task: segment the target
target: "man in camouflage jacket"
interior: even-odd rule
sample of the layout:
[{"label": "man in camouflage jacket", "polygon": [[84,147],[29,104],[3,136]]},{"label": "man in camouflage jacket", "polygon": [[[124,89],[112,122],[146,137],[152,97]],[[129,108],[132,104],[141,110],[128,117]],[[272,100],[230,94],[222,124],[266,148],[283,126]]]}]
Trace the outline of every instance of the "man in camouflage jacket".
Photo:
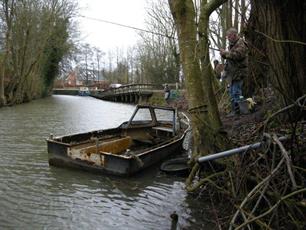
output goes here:
[{"label": "man in camouflage jacket", "polygon": [[234,28],[230,28],[226,33],[229,44],[229,48],[228,52],[223,49],[220,50],[220,54],[222,58],[226,59],[225,70],[225,76],[230,84],[230,91],[232,110],[231,115],[239,114],[239,102],[242,95],[242,88],[243,78],[247,76],[248,72],[248,49],[246,43],[243,38],[239,38],[238,31]]}]

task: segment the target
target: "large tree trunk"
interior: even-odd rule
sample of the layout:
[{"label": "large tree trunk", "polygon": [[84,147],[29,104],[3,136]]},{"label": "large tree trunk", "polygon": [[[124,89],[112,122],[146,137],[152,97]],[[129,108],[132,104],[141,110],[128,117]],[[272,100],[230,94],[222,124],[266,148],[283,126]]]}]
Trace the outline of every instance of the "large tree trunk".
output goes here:
[{"label": "large tree trunk", "polygon": [[6,64],[4,60],[6,59],[4,58],[2,58],[2,61],[0,58],[0,64],[1,62],[0,66],[1,70],[0,75],[0,107],[4,106],[6,103],[5,92],[4,87],[6,86],[4,86],[5,70],[5,66]]},{"label": "large tree trunk", "polygon": [[246,13],[247,11],[246,0],[241,0],[241,5],[240,9],[241,9],[240,11],[241,15],[240,19],[241,17],[240,27],[240,31],[244,31],[246,26],[246,20],[247,16]]},{"label": "large tree trunk", "polygon": [[[217,150],[224,148],[224,138],[219,132],[221,127],[221,123],[218,111],[217,105],[212,86],[212,70],[209,57],[208,40],[208,27],[209,17],[212,12],[226,0],[217,0],[208,2],[202,1],[201,10],[198,30],[195,21],[196,16],[192,0],[169,0],[170,7],[177,27],[181,59],[186,82],[186,86],[192,123],[194,143],[193,158],[194,159],[202,155],[213,153]],[[193,169],[187,181],[187,190],[193,191],[192,181],[199,168],[199,164],[194,164]],[[199,40],[197,34],[197,33],[199,33]]]},{"label": "large tree trunk", "polygon": [[250,97],[254,95],[260,95],[258,90],[262,88],[267,87],[267,83],[269,68],[269,64],[267,56],[266,38],[262,35],[256,32],[257,28],[261,28],[262,26],[259,19],[264,17],[266,13],[262,11],[258,11],[257,7],[251,7],[250,18],[248,22],[248,26],[245,33],[246,40],[248,44],[249,50],[249,66],[248,64],[249,73],[248,77],[244,79],[243,87],[244,97]]},{"label": "large tree trunk", "polygon": [[220,19],[222,27],[222,35],[221,40],[222,45],[218,47],[221,48],[222,46],[222,48],[226,47],[226,37],[225,37],[227,25],[227,19],[228,9],[227,4],[223,4],[222,6]]},{"label": "large tree trunk", "polygon": [[239,8],[239,0],[234,0],[234,5],[235,3],[234,8],[234,18],[233,27],[237,29],[238,31],[239,23],[239,13],[240,15]]},{"label": "large tree trunk", "polygon": [[4,88],[4,69],[1,74],[0,72],[0,107],[4,105],[5,105],[5,101]]},{"label": "large tree trunk", "polygon": [[[213,73],[210,62],[209,49],[209,41],[208,37],[209,25],[209,18],[212,12],[221,5],[225,1],[221,0],[217,0],[213,1],[210,1],[209,4],[202,0],[201,9],[201,13],[199,22],[200,52],[200,59],[202,75],[202,84],[205,95],[203,96],[207,99],[206,103],[208,107],[210,125],[214,131],[219,130],[221,126],[222,126],[218,109],[217,101],[214,93],[213,86]],[[222,145],[223,147],[223,143],[218,143]],[[221,145],[216,145],[219,146]]]},{"label": "large tree trunk", "polygon": [[228,0],[226,3],[227,7],[226,16],[226,27],[227,29],[233,27],[232,18],[232,10],[233,12],[232,5],[232,0]]},{"label": "large tree trunk", "polygon": [[191,0],[186,1],[180,0],[175,1],[169,1],[172,13],[176,23],[179,40],[180,54],[183,68],[184,76],[186,80],[185,83],[187,91],[189,106],[191,113],[191,119],[193,130],[194,144],[196,148],[195,152],[202,152],[212,151],[207,143],[209,132],[203,132],[205,129],[205,122],[208,118],[207,103],[207,99],[204,95],[202,84],[200,65],[197,50],[197,37],[196,39],[197,30],[195,22],[195,13],[193,3]]},{"label": "large tree trunk", "polygon": [[265,42],[267,49],[266,53],[270,69],[270,80],[273,86],[277,91],[280,96],[278,98],[283,106],[290,104],[305,93],[306,85],[306,67],[305,63],[306,51],[306,13],[306,2],[303,0],[297,0],[287,1],[283,3],[277,0],[265,1],[267,0],[252,0],[252,8],[257,15],[253,15],[257,20],[255,33],[256,36],[260,35]]}]

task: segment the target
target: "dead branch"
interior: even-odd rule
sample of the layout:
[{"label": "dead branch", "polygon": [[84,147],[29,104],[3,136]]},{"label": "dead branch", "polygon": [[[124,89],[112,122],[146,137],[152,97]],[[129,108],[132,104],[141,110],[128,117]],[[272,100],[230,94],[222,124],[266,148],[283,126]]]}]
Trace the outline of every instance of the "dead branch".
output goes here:
[{"label": "dead branch", "polygon": [[256,221],[256,220],[261,218],[267,215],[273,211],[273,210],[279,206],[281,202],[297,194],[306,192],[306,188],[304,188],[299,190],[298,190],[291,193],[283,197],[277,201],[275,205],[274,205],[268,210],[262,214],[249,220],[249,221],[242,224],[236,228],[234,229],[237,230],[238,230],[251,223],[252,222]]},{"label": "dead branch", "polygon": [[288,153],[281,142],[278,139],[275,133],[274,135],[273,133],[272,138],[278,145],[286,161],[287,168],[288,172],[289,175],[293,186],[293,190],[296,190],[297,186],[297,184],[294,176],[292,170],[292,162],[290,158]]}]

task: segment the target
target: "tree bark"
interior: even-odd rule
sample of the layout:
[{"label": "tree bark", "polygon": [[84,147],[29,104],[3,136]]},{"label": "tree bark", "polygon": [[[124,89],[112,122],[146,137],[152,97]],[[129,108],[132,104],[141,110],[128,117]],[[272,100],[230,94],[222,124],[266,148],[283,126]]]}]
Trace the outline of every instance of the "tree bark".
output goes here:
[{"label": "tree bark", "polygon": [[5,71],[3,63],[1,66],[2,66],[2,73],[0,73],[0,106],[1,108],[4,104],[5,105],[6,102],[4,92],[4,77]]},{"label": "tree bark", "polygon": [[194,144],[197,152],[208,152],[209,146],[202,139],[208,135],[204,131],[203,133],[205,121],[208,115],[207,106],[207,100],[204,96],[201,80],[201,75],[200,64],[198,58],[197,47],[198,45],[196,36],[197,32],[195,21],[195,12],[192,0],[185,1],[181,0],[176,0],[174,1],[169,1],[170,6],[176,25],[178,33],[180,52],[184,75],[186,81],[185,83],[187,91],[189,106],[191,113],[191,119],[193,130]]},{"label": "tree bark", "polygon": [[226,4],[227,5],[226,16],[226,28],[228,29],[232,27],[233,27],[232,18],[232,0],[228,0]]},{"label": "tree bark", "polygon": [[305,13],[306,9],[306,2],[303,0],[298,0],[286,1],[281,3],[277,0],[266,1],[264,0],[252,0],[251,3],[255,13],[254,17],[258,26],[257,28],[249,28],[249,30],[253,30],[256,34],[253,36],[261,36],[266,45],[266,55],[269,65],[269,74],[265,74],[269,76],[269,80],[279,95],[278,99],[283,107],[293,102],[305,93],[306,83],[306,67],[305,63],[306,49],[306,17]]},{"label": "tree bark", "polygon": [[238,31],[239,19],[239,13],[240,15],[239,10],[239,0],[234,0],[234,5],[235,3],[234,10],[234,20],[233,27],[237,29]]},{"label": "tree bark", "polygon": [[[186,86],[189,105],[189,111],[191,115],[191,121],[193,130],[194,146],[192,159],[194,159],[200,156],[209,154],[224,148],[225,143],[224,138],[220,132],[221,122],[212,85],[212,79],[213,75],[209,57],[208,28],[210,14],[226,0],[218,0],[207,2],[202,0],[200,11],[199,25],[197,26],[195,21],[196,15],[192,0],[169,0],[170,7],[177,28],[181,59],[186,82]],[[187,181],[187,189],[192,191],[192,181],[199,168],[198,164],[194,164],[193,169]]]}]

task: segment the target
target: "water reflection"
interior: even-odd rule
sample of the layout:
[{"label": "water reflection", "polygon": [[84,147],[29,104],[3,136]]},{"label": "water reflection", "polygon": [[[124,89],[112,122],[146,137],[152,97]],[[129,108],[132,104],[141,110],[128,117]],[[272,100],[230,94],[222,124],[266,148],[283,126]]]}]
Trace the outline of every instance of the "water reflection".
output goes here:
[{"label": "water reflection", "polygon": [[193,199],[189,199],[184,189],[183,179],[170,177],[161,173],[157,167],[153,167],[131,178],[121,178],[95,174],[69,169],[49,167],[48,163],[45,138],[51,133],[55,135],[62,135],[70,133],[83,132],[95,129],[104,129],[117,126],[129,118],[135,107],[131,105],[120,104],[101,101],[88,97],[66,96],[54,96],[49,98],[35,101],[26,104],[0,109],[0,229],[140,229],[169,229],[171,224],[169,216],[175,210],[179,216],[179,228],[201,229],[203,224],[202,216],[203,205]]}]

